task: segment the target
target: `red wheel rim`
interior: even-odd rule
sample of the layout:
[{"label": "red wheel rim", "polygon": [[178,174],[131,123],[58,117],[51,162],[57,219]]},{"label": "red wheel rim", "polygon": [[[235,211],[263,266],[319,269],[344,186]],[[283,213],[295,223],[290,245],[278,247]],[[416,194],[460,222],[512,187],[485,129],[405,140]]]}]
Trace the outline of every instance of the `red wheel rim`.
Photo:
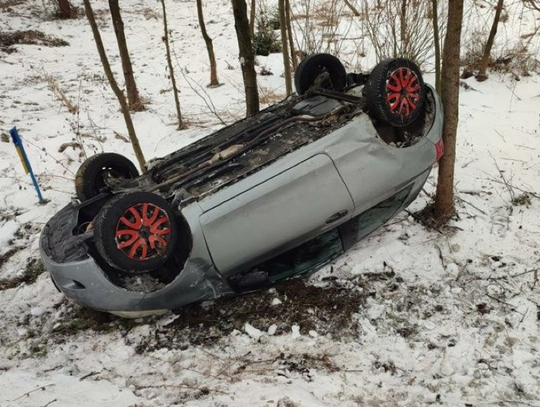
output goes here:
[{"label": "red wheel rim", "polygon": [[116,227],[116,240],[117,246],[128,258],[139,261],[146,261],[161,256],[167,249],[172,234],[171,223],[168,215],[162,208],[150,203],[140,203],[128,208],[120,218]]},{"label": "red wheel rim", "polygon": [[420,99],[420,90],[421,88],[420,81],[417,74],[409,68],[403,67],[395,70],[390,75],[386,85],[387,97],[387,103],[392,113],[401,116],[407,117],[413,112],[417,110]]}]

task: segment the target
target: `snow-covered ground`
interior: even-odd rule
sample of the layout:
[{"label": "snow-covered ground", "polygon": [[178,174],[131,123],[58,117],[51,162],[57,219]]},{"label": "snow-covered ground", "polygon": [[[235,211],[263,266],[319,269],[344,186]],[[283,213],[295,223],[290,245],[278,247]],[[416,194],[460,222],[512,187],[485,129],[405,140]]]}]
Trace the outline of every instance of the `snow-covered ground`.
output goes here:
[{"label": "snow-covered ground", "polygon": [[[38,235],[45,222],[74,196],[73,176],[84,157],[105,150],[133,156],[118,106],[104,76],[86,19],[63,21],[48,18],[42,1],[0,1],[1,31],[38,30],[67,40],[70,46],[18,45],[12,54],[0,52],[0,392],[0,406],[280,406],[479,406],[483,405],[540,406],[540,280],[540,75],[493,74],[483,83],[469,77],[461,91],[456,181],[458,217],[444,231],[427,230],[406,212],[310,279],[307,286],[298,281],[237,300],[188,308],[182,312],[144,320],[128,321],[87,311],[71,303],[56,291],[38,260]],[[233,21],[228,0],[208,0],[206,10],[207,28],[215,43],[221,87],[208,89],[209,74],[205,47],[198,28],[194,1],[169,1],[169,18],[187,130],[176,131],[171,85],[167,77],[159,2],[124,1],[124,19],[136,77],[148,110],[134,114],[134,123],[147,158],[164,155],[220,127],[219,118],[229,123],[244,114],[242,86]],[[496,52],[509,49],[532,32],[540,17],[513,4],[500,30],[501,42]],[[48,203],[40,206],[6,133],[13,125],[18,127]],[[259,58],[259,68],[266,67],[275,75],[258,77],[264,94],[281,96],[284,92],[280,55]],[[105,0],[93,0],[116,73],[120,68]],[[472,33],[489,27],[491,9],[469,7],[464,42],[471,47]],[[409,210],[418,211],[430,201],[436,179],[433,173],[425,190]],[[79,111],[72,114],[53,91],[56,85]],[[353,48],[344,46],[342,58],[352,64],[359,64]],[[373,54],[359,61],[362,67],[373,66]],[[538,37],[528,45],[538,59]],[[76,141],[81,147],[62,146]]]}]

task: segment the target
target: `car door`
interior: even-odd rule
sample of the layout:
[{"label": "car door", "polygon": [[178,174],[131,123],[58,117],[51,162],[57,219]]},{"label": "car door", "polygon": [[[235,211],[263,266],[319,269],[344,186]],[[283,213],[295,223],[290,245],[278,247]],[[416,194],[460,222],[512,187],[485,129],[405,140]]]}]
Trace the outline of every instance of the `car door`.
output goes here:
[{"label": "car door", "polygon": [[333,160],[355,203],[355,215],[360,214],[388,198],[409,184],[428,170],[436,160],[435,145],[425,137],[413,145],[405,148],[399,148],[388,145],[380,138],[367,115],[360,117],[349,125],[342,128],[335,132],[333,139],[335,143],[327,147],[325,151]]},{"label": "car door", "polygon": [[[204,213],[200,219],[206,241],[216,268],[223,273],[245,268],[270,258],[333,228],[342,221],[349,219],[354,210],[353,201],[332,160],[326,154],[318,154],[282,172],[254,185],[248,184],[256,178],[250,177],[242,181],[249,188],[241,193]],[[264,169],[259,174],[264,174]]]}]

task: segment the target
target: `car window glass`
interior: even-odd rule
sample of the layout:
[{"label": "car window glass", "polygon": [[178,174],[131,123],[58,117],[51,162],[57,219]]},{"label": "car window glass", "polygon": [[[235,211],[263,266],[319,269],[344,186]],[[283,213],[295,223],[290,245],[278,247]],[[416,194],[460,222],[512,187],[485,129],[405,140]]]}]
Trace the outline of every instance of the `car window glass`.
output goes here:
[{"label": "car window glass", "polygon": [[389,198],[375,206],[364,212],[355,219],[358,223],[358,232],[357,241],[362,239],[391,219],[404,203],[408,196],[413,186],[411,185]]},{"label": "car window glass", "polygon": [[275,282],[290,276],[303,274],[315,271],[320,267],[343,253],[343,247],[337,229],[333,229],[299,246],[258,265],[255,269],[260,271],[264,271],[268,273],[271,282]]}]

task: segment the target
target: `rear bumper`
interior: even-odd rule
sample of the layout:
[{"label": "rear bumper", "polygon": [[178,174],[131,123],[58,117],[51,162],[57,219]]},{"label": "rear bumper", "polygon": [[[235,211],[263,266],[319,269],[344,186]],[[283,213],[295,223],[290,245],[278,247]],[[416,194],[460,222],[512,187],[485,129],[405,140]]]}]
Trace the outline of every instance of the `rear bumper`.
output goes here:
[{"label": "rear bumper", "polygon": [[132,292],[118,287],[111,282],[95,262],[90,256],[83,260],[77,261],[70,261],[66,263],[59,263],[52,260],[40,244],[40,254],[44,265],[58,289],[64,293],[67,297],[74,300],[82,305],[102,311],[129,311],[140,310],[140,306],[145,296],[145,293]]},{"label": "rear bumper", "polygon": [[88,247],[81,237],[72,233],[76,227],[81,206],[69,204],[50,220],[43,230],[40,239],[40,253],[42,261],[57,288],[69,298],[89,308],[123,315],[136,316],[152,313],[162,312],[198,301],[214,299],[229,293],[230,289],[222,280],[219,274],[200,252],[194,251],[174,280],[163,288],[152,292],[141,292],[128,290],[115,284],[106,274],[112,271],[105,272],[88,251]]}]

